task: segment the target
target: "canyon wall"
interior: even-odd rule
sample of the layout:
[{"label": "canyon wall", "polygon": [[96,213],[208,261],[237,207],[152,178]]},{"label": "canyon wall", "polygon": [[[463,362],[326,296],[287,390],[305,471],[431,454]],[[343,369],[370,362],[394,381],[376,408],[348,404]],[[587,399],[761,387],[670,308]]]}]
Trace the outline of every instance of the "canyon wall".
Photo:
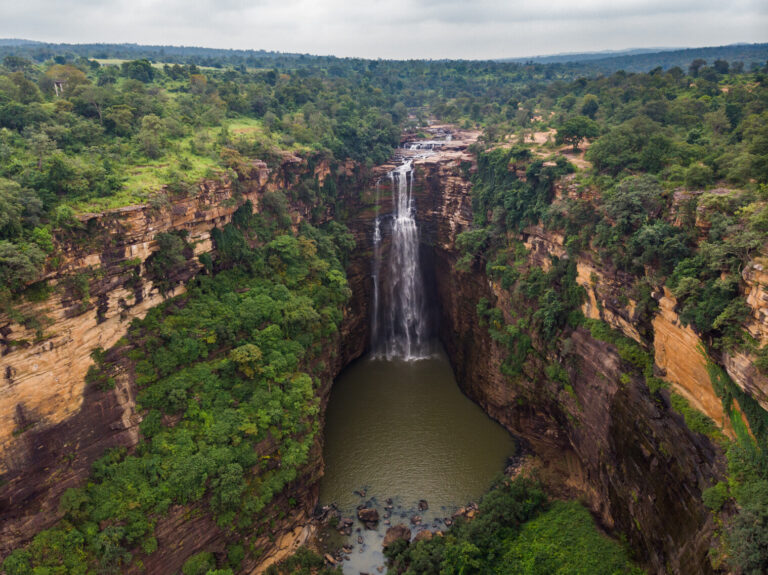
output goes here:
[{"label": "canyon wall", "polygon": [[[434,248],[436,282],[441,311],[441,336],[463,391],[527,445],[541,462],[541,477],[555,493],[583,499],[607,529],[625,534],[645,566],[657,573],[711,573],[708,552],[715,527],[708,511],[701,502],[701,491],[715,483],[723,473],[723,457],[705,436],[691,432],[669,405],[652,398],[642,377],[625,373],[615,347],[592,338],[587,330],[578,329],[563,344],[560,358],[533,357],[528,359],[522,376],[515,379],[503,375],[501,366],[508,351],[492,339],[479,321],[476,306],[482,297],[504,310],[510,321],[508,292],[487,277],[481,262],[466,272],[457,270],[456,235],[471,225],[472,213],[466,169],[472,157],[456,150],[417,164],[416,180],[419,217],[426,239]],[[583,310],[588,317],[601,318],[636,341],[653,341],[654,330],[661,343],[655,357],[676,389],[692,384],[690,396],[701,399],[695,403],[723,419],[715,404],[701,354],[696,349],[697,342],[662,305],[667,316],[650,326],[638,326],[633,315],[633,303],[616,295],[629,285],[629,278],[603,270],[585,254],[578,261],[579,282],[588,290]],[[521,237],[528,248],[531,264],[547,268],[552,257],[565,255],[560,236],[532,226]],[[544,377],[545,367],[549,361],[561,361],[568,373],[571,390]]]},{"label": "canyon wall", "polygon": [[[138,443],[141,415],[136,408],[131,362],[121,361],[114,388],[106,391],[85,383],[94,348],[106,349],[111,360],[125,355],[120,342],[132,319],[143,317],[150,308],[183,291],[184,285],[202,266],[194,256],[173,279],[175,287],[163,295],[147,274],[146,259],[157,250],[157,233],[185,231],[196,256],[213,250],[211,230],[226,225],[239,207],[249,200],[257,211],[265,195],[278,190],[290,190],[302,177],[335,178],[344,208],[356,214],[350,227],[361,247],[367,239],[373,211],[363,209],[361,190],[369,179],[352,162],[337,167],[332,174],[327,162],[315,162],[311,168],[307,161],[287,154],[279,167],[270,170],[263,162],[253,162],[247,174],[236,185],[229,179],[202,181],[193,197],[173,197],[162,207],[143,205],[81,216],[82,228],[57,241],[61,264],[47,278],[54,290],[44,302],[26,302],[18,308],[22,315],[42,320],[42,330],[0,316],[2,371],[0,392],[0,558],[61,518],[58,502],[65,489],[81,485],[89,475],[91,464],[110,447],[132,448]],[[264,511],[266,517],[283,517],[265,532],[253,533],[247,542],[262,552],[257,558],[247,557],[242,566],[246,572],[257,571],[307,538],[306,526],[317,502],[317,483],[322,474],[322,435],[318,435],[303,473]],[[238,535],[218,528],[208,512],[206,500],[191,506],[173,506],[155,529],[159,550],[148,556],[135,549],[133,553],[149,573],[177,572],[188,557],[202,550],[222,552]],[[327,366],[320,374],[321,414],[327,402],[332,382],[340,370],[367,348],[370,255],[364,247],[353,252],[347,273],[352,294],[339,335],[327,344],[318,361]],[[333,207],[290,201],[290,215],[294,226],[313,215],[316,224],[334,218]],[[87,297],[72,292],[71,277],[87,278]],[[266,443],[256,447],[264,455],[274,454],[280,446]]]}]

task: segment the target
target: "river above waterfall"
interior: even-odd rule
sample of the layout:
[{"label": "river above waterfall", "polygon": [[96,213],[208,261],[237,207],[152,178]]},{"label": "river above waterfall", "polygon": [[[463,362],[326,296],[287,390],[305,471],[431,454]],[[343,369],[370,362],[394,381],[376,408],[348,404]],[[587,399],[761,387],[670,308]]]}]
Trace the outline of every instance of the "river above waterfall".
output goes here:
[{"label": "river above waterfall", "polygon": [[[451,516],[458,508],[478,499],[490,486],[494,478],[504,470],[506,461],[515,451],[514,439],[459,390],[451,367],[441,347],[434,345],[434,352],[426,359],[411,361],[368,358],[357,361],[345,369],[334,384],[326,415],[324,458],[325,474],[321,482],[320,505],[335,504],[344,518],[354,519],[351,536],[340,536],[332,529],[324,533],[327,549],[346,543],[354,547],[343,564],[345,573],[376,572],[376,568],[386,564],[381,549],[386,528],[385,513],[390,512],[390,525],[407,524],[415,535],[419,529],[444,530],[443,518]],[[377,529],[367,529],[356,517],[357,506],[368,504],[378,509],[381,516]],[[421,514],[422,522],[417,526],[411,525],[410,518]],[[419,500],[427,500],[428,510],[418,511]],[[392,511],[385,507],[391,497]]]}]

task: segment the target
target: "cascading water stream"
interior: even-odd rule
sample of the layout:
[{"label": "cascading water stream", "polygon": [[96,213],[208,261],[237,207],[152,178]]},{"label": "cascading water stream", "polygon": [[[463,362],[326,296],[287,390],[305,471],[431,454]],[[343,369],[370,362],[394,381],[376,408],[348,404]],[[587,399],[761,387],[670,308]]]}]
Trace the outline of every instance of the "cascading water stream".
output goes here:
[{"label": "cascading water stream", "polygon": [[391,173],[393,209],[391,243],[388,266],[389,292],[389,307],[385,316],[383,351],[387,359],[399,358],[409,361],[426,357],[427,321],[424,305],[424,288],[419,253],[419,235],[413,203],[413,160],[407,160]]},{"label": "cascading water stream", "polygon": [[[316,541],[320,553],[335,558],[344,574],[383,573],[387,562],[382,547],[389,527],[402,523],[410,526],[412,532],[444,530],[455,510],[481,495],[515,449],[512,438],[463,395],[456,384],[450,364],[430,325],[430,276],[428,251],[420,253],[421,241],[417,211],[419,199],[414,197],[417,178],[414,169],[421,159],[435,154],[440,141],[407,143],[398,151],[399,165],[375,184],[376,214],[368,230],[372,238],[371,277],[373,281],[371,319],[372,354],[349,366],[334,384],[326,415],[323,455],[326,471],[320,483],[319,512],[329,523],[319,531]],[[362,526],[354,520],[362,506],[379,510],[384,520]],[[334,525],[332,517],[350,518]]]},{"label": "cascading water stream", "polygon": [[[402,164],[388,174],[392,188],[391,241],[386,267],[382,268],[382,232],[383,218],[379,214],[375,219],[373,237],[373,266],[372,275],[373,285],[372,344],[374,357],[412,361],[429,357],[429,330],[422,270],[420,261],[419,234],[413,196],[413,156],[403,158]],[[431,140],[409,144],[406,149],[421,152],[417,157],[425,157],[434,153],[434,149],[442,145],[451,138],[449,134],[445,140]],[[380,187],[377,181],[376,190],[376,204],[380,207]],[[384,298],[381,292],[383,279],[386,279]],[[386,278],[382,278],[382,269],[386,270]]]},{"label": "cascading water stream", "polygon": [[[381,216],[378,212],[375,219],[373,238],[373,270],[372,274],[373,286],[373,295],[372,334],[372,341],[376,344],[379,331],[379,280],[381,264]],[[375,198],[377,209],[380,203],[380,182],[377,181],[375,187]]]}]

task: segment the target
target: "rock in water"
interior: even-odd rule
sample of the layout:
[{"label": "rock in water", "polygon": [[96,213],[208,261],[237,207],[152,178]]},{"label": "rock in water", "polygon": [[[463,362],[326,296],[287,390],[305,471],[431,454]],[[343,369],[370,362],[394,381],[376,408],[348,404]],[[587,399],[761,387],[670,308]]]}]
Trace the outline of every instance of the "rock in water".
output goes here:
[{"label": "rock in water", "polygon": [[410,541],[411,535],[411,531],[405,524],[399,524],[389,528],[386,532],[383,542],[383,547],[386,548],[396,541],[401,539],[406,541]]},{"label": "rock in water", "polygon": [[373,508],[364,507],[364,508],[359,509],[357,514],[359,519],[363,522],[374,522],[374,523],[379,521],[379,514],[377,510]]},{"label": "rock in water", "polygon": [[419,510],[423,512],[424,511],[428,510],[428,503],[426,500],[423,499],[419,500],[418,505]]}]

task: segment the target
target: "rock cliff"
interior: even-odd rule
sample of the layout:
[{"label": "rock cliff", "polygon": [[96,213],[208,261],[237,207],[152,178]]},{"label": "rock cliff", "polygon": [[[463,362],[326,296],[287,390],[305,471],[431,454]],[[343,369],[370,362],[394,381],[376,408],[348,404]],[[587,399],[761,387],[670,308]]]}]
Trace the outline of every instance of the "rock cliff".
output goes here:
[{"label": "rock cliff", "polygon": [[[327,162],[312,162],[287,155],[281,165],[273,169],[254,161],[246,178],[201,182],[194,196],[171,198],[165,206],[144,205],[81,216],[82,228],[58,239],[59,266],[47,278],[53,292],[45,301],[24,303],[18,310],[23,316],[43,319],[34,328],[0,316],[2,368],[0,389],[0,558],[60,518],[59,497],[68,488],[80,485],[89,475],[91,464],[110,447],[133,447],[138,443],[141,418],[134,401],[135,391],[130,362],[122,362],[114,389],[105,391],[85,383],[94,348],[106,349],[112,359],[124,355],[119,343],[132,319],[143,317],[150,308],[183,291],[185,282],[202,267],[197,258],[190,258],[169,292],[162,295],[147,273],[146,261],[156,250],[158,233],[185,231],[195,255],[212,252],[211,229],[227,225],[236,209],[249,200],[257,212],[264,195],[277,190],[290,190],[303,178],[335,178],[342,206],[361,216],[352,219],[351,230],[361,244],[368,227],[359,192],[368,177],[351,162],[331,169]],[[318,436],[303,474],[265,510],[265,517],[285,517],[248,541],[261,551],[257,559],[247,558],[243,565],[246,572],[257,570],[308,536],[305,527],[317,501],[317,482],[322,473],[322,436]],[[173,507],[155,528],[160,549],[151,555],[135,553],[149,573],[176,573],[187,558],[200,550],[222,551],[235,535],[219,529],[201,506]],[[364,248],[353,253],[347,272],[353,295],[340,332],[317,359],[327,366],[320,376],[323,383],[318,392],[324,409],[333,379],[343,367],[365,350],[367,340],[368,256]],[[311,215],[317,223],[335,217],[331,207],[290,201],[290,215],[294,225]],[[85,278],[85,285],[74,295],[71,284],[74,277]],[[259,445],[259,450],[266,456],[280,448],[276,445]]]},{"label": "rock cliff", "polygon": [[[515,381],[503,375],[501,367],[506,352],[479,323],[475,306],[482,297],[506,310],[509,305],[507,292],[488,278],[479,264],[467,272],[457,270],[456,235],[470,226],[472,219],[469,185],[465,175],[472,156],[455,150],[417,163],[416,184],[420,217],[427,241],[434,247],[434,264],[441,315],[440,334],[464,392],[530,447],[543,463],[542,476],[554,491],[583,499],[607,528],[625,534],[646,565],[655,572],[704,573],[712,571],[707,554],[714,528],[709,514],[700,501],[701,492],[723,474],[721,453],[704,436],[691,432],[678,414],[653,399],[641,377],[623,375],[621,361],[614,346],[593,339],[587,330],[579,329],[569,337],[566,365],[572,389],[568,390],[544,377],[544,362],[539,359],[528,363],[523,377]],[[675,317],[663,315],[649,327],[637,326],[633,301],[617,297],[630,280],[601,269],[586,253],[578,261],[579,281],[589,294],[583,308],[586,316],[602,319],[644,345],[653,341],[653,333],[640,333],[641,329],[657,331],[660,344],[655,358],[677,389],[689,387],[694,403],[723,421],[721,404],[711,388],[695,335],[680,326]],[[520,238],[528,246],[531,263],[547,269],[551,257],[565,254],[561,236],[533,226]]]}]

